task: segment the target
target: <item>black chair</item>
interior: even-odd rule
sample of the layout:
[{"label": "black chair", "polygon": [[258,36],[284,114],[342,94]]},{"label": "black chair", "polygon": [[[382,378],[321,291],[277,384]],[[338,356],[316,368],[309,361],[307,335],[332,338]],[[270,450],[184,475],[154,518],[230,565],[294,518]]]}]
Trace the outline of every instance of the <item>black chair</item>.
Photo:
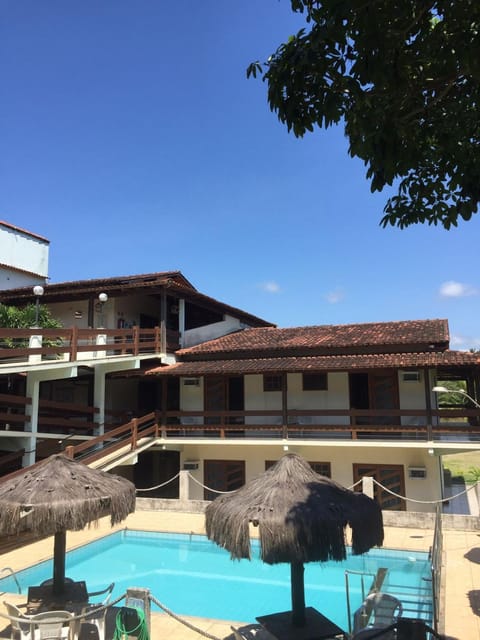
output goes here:
[{"label": "black chair", "polygon": [[403,610],[402,603],[395,597],[387,593],[381,592],[373,592],[367,596],[359,609],[354,613],[353,626],[353,633],[355,634],[366,628],[374,628],[378,629],[389,626],[402,616]]},{"label": "black chair", "polygon": [[371,626],[365,627],[357,632],[352,636],[352,640],[376,640],[377,638],[380,640],[396,640],[396,633],[394,629],[390,626],[388,627],[381,627]]},{"label": "black chair", "polygon": [[85,620],[85,623],[94,625],[97,630],[99,640],[105,640],[105,633],[107,608],[115,585],[115,583],[111,583],[108,587],[102,590],[88,593],[88,597],[104,596],[100,602],[96,603],[91,603],[83,607],[81,613]]}]

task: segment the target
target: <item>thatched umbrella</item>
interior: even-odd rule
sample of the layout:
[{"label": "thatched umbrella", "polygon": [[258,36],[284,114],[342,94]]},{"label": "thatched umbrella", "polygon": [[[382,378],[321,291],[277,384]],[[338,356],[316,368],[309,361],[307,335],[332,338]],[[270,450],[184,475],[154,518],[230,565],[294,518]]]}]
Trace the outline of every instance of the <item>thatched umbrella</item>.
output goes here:
[{"label": "thatched umbrella", "polygon": [[37,465],[33,466],[0,481],[0,535],[13,535],[26,531],[31,531],[41,536],[54,535],[53,584],[53,592],[58,595],[64,590],[65,569],[66,530],[77,531],[105,516],[110,515],[112,526],[126,518],[128,514],[135,510],[135,486],[128,480],[119,476],[91,468],[62,454],[54,454]]},{"label": "thatched umbrella", "polygon": [[292,625],[299,627],[305,626],[304,562],[335,560],[340,561],[346,559],[346,526],[351,526],[352,554],[362,554],[374,546],[383,544],[383,524],[381,510],[377,503],[366,495],[348,490],[330,479],[315,473],[307,462],[297,454],[287,454],[268,470],[233,493],[222,495],[209,504],[206,510],[206,530],[208,538],[229,551],[232,559],[251,558],[249,523],[259,527],[261,559],[268,564],[288,562],[291,566],[292,612]]}]

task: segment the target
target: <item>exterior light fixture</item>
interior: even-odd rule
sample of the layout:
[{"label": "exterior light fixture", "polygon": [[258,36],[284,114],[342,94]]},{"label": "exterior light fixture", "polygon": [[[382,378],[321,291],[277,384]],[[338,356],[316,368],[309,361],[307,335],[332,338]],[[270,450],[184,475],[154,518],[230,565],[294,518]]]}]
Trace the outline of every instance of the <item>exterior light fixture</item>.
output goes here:
[{"label": "exterior light fixture", "polygon": [[108,300],[108,296],[105,292],[101,292],[98,296],[98,299],[100,303],[100,327],[98,328],[103,328],[104,320],[103,322],[103,317],[104,305]]},{"label": "exterior light fixture", "polygon": [[461,395],[469,399],[476,407],[480,409],[480,404],[472,397],[464,391],[460,389],[456,390],[452,389],[448,389],[447,387],[441,386],[434,386],[431,390],[435,393],[443,393],[456,394]]},{"label": "exterior light fixture", "polygon": [[41,285],[37,285],[33,287],[33,293],[36,298],[35,309],[35,319],[34,328],[38,328],[39,318],[39,312],[40,298],[44,293],[44,289]]}]

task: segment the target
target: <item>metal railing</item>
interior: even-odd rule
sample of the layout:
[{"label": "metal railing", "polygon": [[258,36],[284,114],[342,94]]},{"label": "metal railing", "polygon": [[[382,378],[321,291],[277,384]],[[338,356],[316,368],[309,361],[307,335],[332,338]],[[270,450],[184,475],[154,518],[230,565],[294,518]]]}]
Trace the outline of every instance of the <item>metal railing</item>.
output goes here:
[{"label": "metal railing", "polygon": [[436,510],[434,534],[432,547],[430,551],[431,571],[432,596],[433,608],[433,627],[437,632],[440,616],[440,600],[441,592],[442,570],[443,544],[442,517],[441,506],[437,505]]},{"label": "metal railing", "polygon": [[21,591],[21,586],[19,582],[16,574],[12,568],[10,567],[3,567],[0,571],[1,574],[6,573],[13,578],[18,590],[18,593],[21,594],[22,590]]},{"label": "metal railing", "polygon": [[[365,572],[347,569],[345,572],[346,598],[347,602],[347,614],[349,630],[349,633],[352,633],[352,613],[351,609],[350,586],[350,576],[353,575],[360,576],[361,590],[361,602],[365,600],[367,593],[371,592],[376,586],[376,574],[371,572]],[[367,592],[365,588],[365,576],[373,579],[370,587],[369,587]]]}]

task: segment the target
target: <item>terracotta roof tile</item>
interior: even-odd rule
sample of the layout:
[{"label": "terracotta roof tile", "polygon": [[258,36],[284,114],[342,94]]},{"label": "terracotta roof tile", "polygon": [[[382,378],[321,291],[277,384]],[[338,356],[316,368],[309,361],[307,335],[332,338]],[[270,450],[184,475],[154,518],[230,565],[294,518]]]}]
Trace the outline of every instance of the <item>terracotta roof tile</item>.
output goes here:
[{"label": "terracotta roof tile", "polygon": [[233,357],[247,357],[251,355],[282,353],[291,355],[322,354],[339,352],[400,351],[423,351],[429,349],[447,349],[449,340],[448,321],[442,319],[430,320],[387,322],[341,325],[324,325],[282,329],[274,327],[246,329],[187,349],[179,350],[176,354],[184,360],[207,356],[218,357],[223,354]]},{"label": "terracotta roof tile", "polygon": [[286,357],[208,360],[204,361],[180,362],[169,366],[157,367],[148,371],[148,375],[164,375],[195,376],[211,374],[242,374],[321,371],[345,371],[357,369],[398,368],[439,367],[450,367],[474,365],[480,366],[480,354],[448,350],[440,352],[344,355],[300,357]]},{"label": "terracotta roof tile", "polygon": [[[140,288],[149,288],[157,286],[167,286],[174,285],[180,288],[184,288],[189,291],[197,291],[179,271],[165,271],[154,273],[91,279],[50,283],[45,286],[45,299],[51,296],[67,293],[71,295],[83,295],[89,293],[96,293],[101,290],[118,292],[119,291],[136,290]],[[7,301],[11,299],[20,300],[25,297],[31,298],[31,286],[5,290],[0,292],[0,300]]]},{"label": "terracotta roof tile", "polygon": [[[248,325],[257,326],[274,326],[272,323],[257,317],[245,311],[224,303],[201,293],[178,271],[166,271],[144,274],[56,283],[49,283],[44,286],[43,304],[84,299],[88,297],[97,296],[101,290],[112,296],[134,294],[157,294],[164,289],[171,295],[175,295],[186,300],[204,307],[217,309],[221,313],[231,315]],[[0,291],[0,303],[6,304],[21,305],[32,301],[32,286],[16,288]]]}]

